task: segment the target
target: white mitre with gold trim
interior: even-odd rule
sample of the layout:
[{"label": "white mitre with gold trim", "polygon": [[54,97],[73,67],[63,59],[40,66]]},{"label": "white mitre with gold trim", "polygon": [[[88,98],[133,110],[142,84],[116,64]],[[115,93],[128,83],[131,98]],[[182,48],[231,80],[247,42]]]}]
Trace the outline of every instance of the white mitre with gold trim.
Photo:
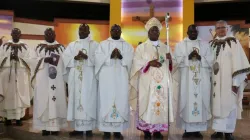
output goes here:
[{"label": "white mitre with gold trim", "polygon": [[149,19],[145,26],[146,30],[149,31],[151,27],[156,26],[157,26],[160,31],[162,28],[162,24],[161,23],[157,18],[153,17],[150,19]]}]

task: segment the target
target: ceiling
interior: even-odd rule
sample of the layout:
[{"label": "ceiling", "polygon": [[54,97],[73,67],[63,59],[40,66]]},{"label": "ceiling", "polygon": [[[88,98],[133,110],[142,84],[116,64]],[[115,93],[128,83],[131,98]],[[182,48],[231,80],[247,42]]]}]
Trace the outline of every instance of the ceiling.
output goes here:
[{"label": "ceiling", "polygon": [[250,0],[194,0],[195,3],[208,3],[211,2],[209,3],[214,2],[237,2],[248,1]]},{"label": "ceiling", "polygon": [[207,21],[226,20],[250,20],[250,9],[249,11],[250,5],[250,0],[239,0],[241,1],[236,0],[235,1],[227,2],[211,2],[195,3],[195,21]]},{"label": "ceiling", "polygon": [[56,18],[80,19],[99,20],[109,20],[109,3],[100,3],[86,2],[82,2],[63,0],[2,0],[0,5],[0,9],[9,10],[10,10],[14,11],[15,17],[26,18],[35,19],[39,20],[52,21]]},{"label": "ceiling", "polygon": [[64,1],[69,1],[82,2],[88,2],[101,3],[110,3],[110,0],[66,0]]},{"label": "ceiling", "polygon": [[[0,9],[9,10],[14,11],[15,17],[35,19],[48,21],[52,21],[56,18],[80,19],[99,20],[109,20],[109,16],[110,6],[108,2],[106,2],[110,0],[2,0],[0,5]],[[214,21],[222,19],[227,20],[243,20],[250,21],[250,0],[195,0],[195,21]]]}]

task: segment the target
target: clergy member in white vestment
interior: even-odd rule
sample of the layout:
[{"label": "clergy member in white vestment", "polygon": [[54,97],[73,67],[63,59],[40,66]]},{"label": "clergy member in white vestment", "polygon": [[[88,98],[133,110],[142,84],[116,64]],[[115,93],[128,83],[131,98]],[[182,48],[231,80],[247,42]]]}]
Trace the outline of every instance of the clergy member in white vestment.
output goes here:
[{"label": "clergy member in white vestment", "polygon": [[176,120],[177,127],[184,130],[183,138],[204,138],[200,132],[201,131],[207,131],[208,127],[208,121],[212,118],[210,105],[211,89],[211,74],[213,62],[214,59],[212,50],[209,45],[209,44],[196,37],[198,36],[197,26],[193,25],[189,25],[187,33],[188,37],[187,37],[176,45],[174,55],[174,67],[177,69],[173,75],[174,79],[178,84],[178,100],[178,106]]},{"label": "clergy member in white vestment", "polygon": [[121,27],[116,24],[112,26],[110,33],[111,37],[106,40],[101,42],[96,51],[95,56],[95,73],[99,82],[98,90],[99,94],[99,115],[98,113],[99,121],[99,130],[104,132],[104,138],[111,138],[111,133],[109,132],[114,132],[114,136],[118,139],[122,139],[123,137],[120,132],[128,128],[129,126],[130,107],[129,104],[129,75],[131,67],[133,55],[133,47],[123,39],[121,37]]},{"label": "clergy member in white vestment", "polygon": [[235,129],[237,119],[241,119],[242,105],[243,91],[246,85],[245,80],[250,71],[250,66],[248,60],[240,43],[237,39],[233,37],[227,36],[227,25],[226,21],[220,21],[216,22],[215,28],[217,37],[211,41],[211,46],[214,51],[215,59],[213,67],[213,81],[212,104],[212,113],[214,117],[212,127],[215,132],[210,138],[223,138],[223,134],[225,134],[225,140],[234,140],[233,133]]},{"label": "clergy member in white vestment", "polygon": [[26,108],[30,107],[30,101],[32,97],[30,79],[30,65],[29,61],[30,55],[30,51],[29,47],[20,40],[21,32],[18,28],[14,28],[11,33],[12,39],[0,47],[0,61],[0,93],[4,98],[3,102],[0,103],[0,115],[7,119],[5,123],[7,125],[11,125],[11,120],[16,120],[16,126],[22,126],[21,118],[25,117],[25,112]]},{"label": "clergy member in white vestment", "polygon": [[170,47],[165,44],[159,40],[160,32],[162,26],[159,20],[154,17],[147,22],[145,27],[148,32],[148,40],[139,45],[136,49],[131,70],[130,80],[131,88],[130,99],[132,108],[136,110],[136,128],[144,132],[144,139],[151,139],[151,133],[153,133],[153,137],[157,139],[163,139],[161,132],[168,131],[168,123],[173,122],[172,91],[172,82],[171,73],[172,67],[171,51]]},{"label": "clergy member in white vestment", "polygon": [[64,68],[63,62],[61,56],[65,48],[55,40],[55,33],[53,29],[49,28],[45,30],[45,40],[35,48],[35,54],[34,58],[37,62],[35,67],[34,74],[31,80],[32,86],[34,89],[34,97],[33,126],[35,129],[42,130],[42,136],[51,135],[58,135],[58,133],[62,127],[67,127],[67,119],[66,121],[67,116],[66,93],[65,83],[63,78]]},{"label": "clergy member in white vestment", "polygon": [[68,101],[68,107],[67,120],[71,122],[71,127],[76,131],[70,132],[70,136],[79,135],[83,135],[83,131],[86,131],[86,135],[89,137],[92,136],[92,130],[96,128],[97,116],[97,82],[94,71],[94,59],[95,51],[99,44],[95,41],[92,40],[88,37],[90,33],[90,27],[86,24],[81,24],[79,28],[79,35],[80,39],[70,43],[66,49],[63,54],[63,59],[64,65],[66,69],[68,87],[69,98]]}]

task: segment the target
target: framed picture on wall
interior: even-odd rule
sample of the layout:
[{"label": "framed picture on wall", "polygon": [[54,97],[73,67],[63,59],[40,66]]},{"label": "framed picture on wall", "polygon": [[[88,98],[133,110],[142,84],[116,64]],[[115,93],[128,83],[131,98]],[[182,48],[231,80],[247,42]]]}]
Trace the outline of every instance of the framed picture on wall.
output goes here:
[{"label": "framed picture on wall", "polygon": [[9,40],[11,39],[11,33],[13,26],[13,16],[11,12],[9,13],[5,11],[1,11],[0,9],[0,43],[1,45],[5,43]]},{"label": "framed picture on wall", "polygon": [[234,36],[239,40],[249,60],[250,60],[249,45],[249,28],[241,28],[240,25],[232,25],[231,27],[231,31],[233,35]]},{"label": "framed picture on wall", "polygon": [[[240,25],[232,25],[231,27],[231,31],[233,35],[234,36],[238,39],[242,46],[247,57],[250,63],[250,56],[249,41],[249,28],[241,28]],[[250,75],[248,75],[248,80],[250,80]]]}]

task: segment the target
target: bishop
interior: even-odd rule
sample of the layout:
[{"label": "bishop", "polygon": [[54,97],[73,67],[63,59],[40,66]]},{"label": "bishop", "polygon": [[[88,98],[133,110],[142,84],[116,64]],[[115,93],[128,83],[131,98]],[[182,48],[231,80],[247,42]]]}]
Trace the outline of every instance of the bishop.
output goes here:
[{"label": "bishop", "polygon": [[131,87],[130,96],[130,102],[132,107],[136,112],[137,116],[136,117],[137,122],[136,125],[138,129],[144,132],[144,139],[151,139],[151,135],[153,132],[153,137],[157,139],[163,139],[161,132],[168,131],[168,123],[173,122],[172,91],[172,83],[171,72],[172,68],[170,67],[172,62],[170,47],[166,45],[159,40],[160,32],[162,25],[157,18],[153,17],[146,23],[145,27],[148,32],[148,39],[137,47],[134,55],[132,67],[130,75],[130,83]]}]

